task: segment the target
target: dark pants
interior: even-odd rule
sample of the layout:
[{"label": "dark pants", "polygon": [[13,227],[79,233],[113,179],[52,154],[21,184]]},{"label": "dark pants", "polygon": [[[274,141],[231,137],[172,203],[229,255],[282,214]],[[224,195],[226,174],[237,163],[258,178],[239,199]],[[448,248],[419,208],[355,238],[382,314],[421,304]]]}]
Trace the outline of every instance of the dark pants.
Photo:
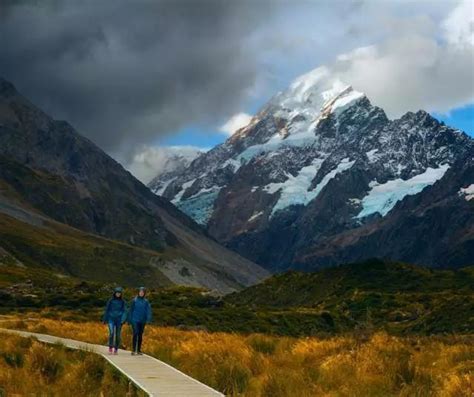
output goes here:
[{"label": "dark pants", "polygon": [[109,320],[108,322],[109,334],[109,339],[108,346],[110,347],[114,347],[117,349],[119,348],[121,340],[121,320],[119,319],[117,320]]},{"label": "dark pants", "polygon": [[133,333],[132,346],[133,346],[132,350],[136,352],[141,352],[142,338],[145,327],[145,323],[143,322],[134,322],[132,323]]}]

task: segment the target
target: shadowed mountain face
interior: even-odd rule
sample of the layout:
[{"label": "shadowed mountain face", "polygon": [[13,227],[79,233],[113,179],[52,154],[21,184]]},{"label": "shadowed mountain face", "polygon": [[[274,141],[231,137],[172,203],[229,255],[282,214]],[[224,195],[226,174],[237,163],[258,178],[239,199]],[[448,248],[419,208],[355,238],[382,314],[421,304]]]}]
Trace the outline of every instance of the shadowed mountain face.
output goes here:
[{"label": "shadowed mountain face", "polygon": [[219,241],[243,255],[272,270],[295,268],[309,270],[338,263],[380,257],[428,265],[457,267],[472,263],[474,248],[474,195],[469,193],[474,187],[473,171],[474,141],[461,131],[447,127],[423,111],[409,112],[399,119],[389,120],[382,109],[371,104],[366,96],[330,76],[324,68],[319,68],[296,80],[287,90],[275,96],[251,121],[249,125],[239,130],[224,143],[201,155],[182,172],[166,182],[166,187],[160,193],[201,224]]},{"label": "shadowed mountain face", "polygon": [[267,274],[264,270],[222,247],[206,235],[202,228],[164,199],[155,195],[121,166],[91,142],[80,135],[66,122],[54,120],[30,103],[16,91],[11,83],[0,79],[0,206],[0,212],[26,223],[38,225],[45,218],[56,221],[88,233],[124,242],[132,246],[158,251],[164,259],[157,265],[168,278],[177,283],[203,285],[223,291],[256,282]]}]

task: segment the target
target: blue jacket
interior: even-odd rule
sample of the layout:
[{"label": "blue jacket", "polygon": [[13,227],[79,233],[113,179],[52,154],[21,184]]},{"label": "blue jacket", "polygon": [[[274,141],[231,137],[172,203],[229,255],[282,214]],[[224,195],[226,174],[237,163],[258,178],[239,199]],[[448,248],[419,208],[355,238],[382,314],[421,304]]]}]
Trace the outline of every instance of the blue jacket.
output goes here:
[{"label": "blue jacket", "polygon": [[152,315],[151,306],[149,302],[146,298],[137,296],[132,300],[129,312],[128,319],[129,323],[139,323],[137,322],[146,323],[150,323],[152,319]]},{"label": "blue jacket", "polygon": [[107,303],[103,316],[103,322],[116,321],[125,322],[127,315],[127,311],[126,302],[122,298],[118,298],[112,297]]}]

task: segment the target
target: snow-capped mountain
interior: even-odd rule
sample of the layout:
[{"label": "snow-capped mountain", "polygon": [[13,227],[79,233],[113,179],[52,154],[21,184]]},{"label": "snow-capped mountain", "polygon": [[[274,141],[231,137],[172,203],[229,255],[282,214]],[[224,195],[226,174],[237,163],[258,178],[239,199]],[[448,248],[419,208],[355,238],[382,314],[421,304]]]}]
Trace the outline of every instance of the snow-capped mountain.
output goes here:
[{"label": "snow-capped mountain", "polygon": [[[371,227],[376,228],[380,221],[389,218],[406,198],[418,195],[437,182],[445,183],[448,173],[454,174],[459,166],[468,164],[474,153],[474,141],[461,131],[447,127],[423,111],[408,112],[399,119],[389,120],[382,109],[371,104],[366,96],[331,75],[326,68],[320,67],[295,80],[286,91],[278,94],[243,128],[239,130],[224,143],[196,158],[184,171],[174,176],[160,193],[205,227],[213,237],[242,254],[274,270],[300,266],[310,268],[323,264],[331,264],[331,255],[319,256],[306,253],[345,232]],[[473,202],[462,199],[474,180],[459,180],[455,197],[463,205],[467,205],[474,225]],[[349,261],[353,258],[378,256],[376,248],[362,253],[355,247],[353,256],[348,254],[343,259]],[[424,256],[412,260],[430,265],[441,265],[436,258]],[[465,259],[458,256],[446,265],[458,266]],[[411,260],[395,252],[391,258]]]},{"label": "snow-capped mountain", "polygon": [[161,195],[164,191],[169,183],[183,172],[188,167],[191,162],[205,151],[195,147],[172,147],[166,147],[160,148],[160,156],[164,159],[164,163],[157,172],[157,174],[148,184],[149,188],[157,195]]}]

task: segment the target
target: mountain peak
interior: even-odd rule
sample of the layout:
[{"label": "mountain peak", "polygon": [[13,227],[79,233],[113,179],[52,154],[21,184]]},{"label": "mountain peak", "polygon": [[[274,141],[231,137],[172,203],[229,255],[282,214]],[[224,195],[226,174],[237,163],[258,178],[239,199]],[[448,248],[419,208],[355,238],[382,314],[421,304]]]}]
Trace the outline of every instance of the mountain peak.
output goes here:
[{"label": "mountain peak", "polygon": [[280,93],[271,101],[271,105],[275,106],[281,109],[281,116],[287,118],[299,114],[306,116],[310,119],[314,120],[321,115],[327,114],[337,110],[339,112],[355,103],[366,95],[364,93],[354,90],[352,86],[332,75],[327,67],[319,67],[295,79],[291,84],[288,89]]}]

